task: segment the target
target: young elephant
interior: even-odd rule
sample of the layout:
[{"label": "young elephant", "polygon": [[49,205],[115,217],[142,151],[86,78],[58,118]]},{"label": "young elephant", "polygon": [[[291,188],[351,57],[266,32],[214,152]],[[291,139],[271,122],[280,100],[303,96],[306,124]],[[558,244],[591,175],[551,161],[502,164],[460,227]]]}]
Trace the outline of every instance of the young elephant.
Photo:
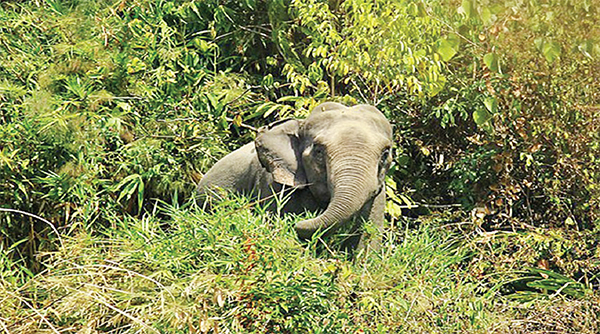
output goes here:
[{"label": "young elephant", "polygon": [[[354,221],[359,224],[370,219],[380,230],[383,224],[385,201],[384,178],[391,162],[392,127],[382,113],[373,106],[363,105],[348,107],[338,103],[326,102],[316,107],[305,120],[285,120],[260,129],[256,140],[231,153],[215,164],[199,183],[200,193],[211,194],[211,188],[222,188],[240,193],[256,195],[260,198],[265,198],[286,190],[292,189],[287,202],[283,209],[285,212],[322,211],[317,217],[298,222],[294,228],[300,238],[310,238],[318,229],[328,229],[329,233],[342,224]],[[365,247],[365,240],[360,240],[359,248]]]}]

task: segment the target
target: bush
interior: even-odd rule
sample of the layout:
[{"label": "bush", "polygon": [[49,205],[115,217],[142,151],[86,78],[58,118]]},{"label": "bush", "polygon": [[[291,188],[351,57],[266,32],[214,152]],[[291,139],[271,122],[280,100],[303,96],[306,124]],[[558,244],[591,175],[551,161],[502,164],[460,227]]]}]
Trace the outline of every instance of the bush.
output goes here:
[{"label": "bush", "polygon": [[532,2],[463,1],[452,5],[432,7],[437,17],[444,18],[450,58],[448,65],[450,72],[447,88],[428,102],[416,115],[414,136],[418,138],[407,142],[422,142],[428,154],[414,156],[418,166],[428,166],[429,174],[440,175],[435,193],[449,194],[446,199],[467,204],[467,208],[479,207],[489,214],[491,225],[499,227],[524,228],[523,222],[537,226],[552,226],[570,228],[595,228],[599,220],[598,163],[594,153],[599,145],[597,126],[598,81],[592,74],[597,66],[599,31],[590,21],[597,10],[582,3],[568,1]]},{"label": "bush", "polygon": [[[0,162],[0,202],[4,206],[44,216],[61,229],[74,230],[80,225],[89,230],[107,224],[107,216],[142,213],[145,206],[152,206],[151,199],[158,198],[168,202],[181,200],[189,196],[201,174],[225,149],[219,137],[228,134],[229,123],[226,110],[246,103],[244,77],[236,75],[224,76],[208,68],[214,59],[214,50],[196,51],[202,48],[187,29],[181,22],[194,14],[192,2],[181,3],[179,12],[168,2],[155,7],[146,3],[126,6],[124,2],[115,5],[105,2],[49,2],[43,6],[7,2],[2,4],[0,18],[5,23],[1,29],[3,58],[0,70],[0,143],[2,155]],[[0,230],[3,236],[2,247],[24,240],[22,255],[30,258],[46,237],[47,225],[20,215],[1,213]]]}]

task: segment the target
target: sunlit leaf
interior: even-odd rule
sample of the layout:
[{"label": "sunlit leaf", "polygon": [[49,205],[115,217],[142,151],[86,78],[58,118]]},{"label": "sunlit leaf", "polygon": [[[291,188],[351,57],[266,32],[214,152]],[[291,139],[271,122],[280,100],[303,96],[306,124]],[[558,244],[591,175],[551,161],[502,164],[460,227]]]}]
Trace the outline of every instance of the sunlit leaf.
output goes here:
[{"label": "sunlit leaf", "polygon": [[496,98],[492,97],[486,97],[484,100],[484,104],[488,111],[493,114],[497,112],[498,103]]},{"label": "sunlit leaf", "polygon": [[561,46],[557,42],[551,41],[546,41],[543,46],[542,52],[546,60],[550,63],[552,63],[560,56],[561,52]]},{"label": "sunlit leaf", "polygon": [[462,12],[466,16],[470,18],[474,17],[478,14],[477,13],[476,5],[474,0],[462,0],[461,6],[460,8]]},{"label": "sunlit leaf", "polygon": [[473,112],[472,116],[474,121],[478,126],[482,126],[483,125],[490,120],[492,116],[486,109],[481,109],[481,108]]},{"label": "sunlit leaf", "polygon": [[457,52],[456,46],[457,47],[456,43],[445,38],[439,41],[438,46],[437,52],[441,55],[443,61],[449,61]]},{"label": "sunlit leaf", "polygon": [[594,44],[592,40],[588,39],[580,44],[577,48],[583,55],[591,59],[593,59],[592,53],[593,55],[594,51]]},{"label": "sunlit leaf", "polygon": [[485,64],[491,71],[495,72],[499,72],[499,62],[497,54],[492,52],[485,55],[483,58]]},{"label": "sunlit leaf", "polygon": [[270,74],[265,75],[262,80],[261,84],[266,87],[270,87],[273,85],[274,81],[273,75],[269,73]]},{"label": "sunlit leaf", "polygon": [[233,124],[238,127],[241,126],[242,122],[242,118],[241,115],[237,114],[239,115],[235,115],[233,119]]},{"label": "sunlit leaf", "polygon": [[480,16],[481,19],[484,24],[489,25],[491,22],[492,24],[492,14],[490,9],[491,8],[485,7],[483,8],[482,8]]}]

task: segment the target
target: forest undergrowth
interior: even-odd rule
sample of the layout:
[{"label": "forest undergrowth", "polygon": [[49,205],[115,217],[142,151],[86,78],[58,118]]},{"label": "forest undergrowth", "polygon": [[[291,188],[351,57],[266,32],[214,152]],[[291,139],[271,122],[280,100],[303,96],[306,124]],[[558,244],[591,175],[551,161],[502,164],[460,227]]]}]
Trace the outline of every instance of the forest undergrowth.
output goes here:
[{"label": "forest undergrowth", "polygon": [[[242,1],[142,0],[34,0],[0,2],[0,332],[11,333],[138,333],[600,333],[600,76],[600,28],[597,24],[598,10],[590,1],[402,0],[246,0]],[[381,251],[350,256],[340,249],[345,233],[299,242],[292,226],[304,216],[278,216],[263,209],[265,204],[231,196],[209,214],[195,204],[194,186],[213,163],[230,151],[254,139],[256,128],[286,117],[304,118],[314,106],[325,100],[376,105],[395,126],[394,163],[386,181],[386,226]]]}]

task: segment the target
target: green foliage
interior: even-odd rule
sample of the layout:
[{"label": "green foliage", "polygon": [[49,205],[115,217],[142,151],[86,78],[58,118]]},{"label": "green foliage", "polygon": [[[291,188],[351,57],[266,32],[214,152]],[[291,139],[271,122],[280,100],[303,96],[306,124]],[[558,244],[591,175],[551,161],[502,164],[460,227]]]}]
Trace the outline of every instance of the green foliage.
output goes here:
[{"label": "green foliage", "polygon": [[[448,38],[459,41],[458,53],[452,55],[447,67],[451,70],[448,88],[433,99],[417,116],[426,118],[425,129],[414,131],[419,135],[423,132],[431,137],[419,140],[427,142],[431,155],[413,159],[447,158],[442,166],[434,162],[428,162],[434,174],[446,175],[451,181],[438,184],[445,190],[451,189],[454,200],[485,208],[496,221],[496,226],[512,226],[521,219],[526,219],[538,226],[549,226],[594,228],[599,221],[598,165],[595,152],[600,144],[597,130],[599,82],[594,75],[598,66],[600,31],[592,22],[598,10],[581,2],[568,1],[530,2],[510,1],[469,1],[454,1],[451,6],[435,6],[432,11],[448,26]],[[440,135],[440,131],[451,132],[454,136]],[[564,224],[568,220],[575,224]]]},{"label": "green foliage", "polygon": [[[0,285],[0,309],[3,315],[0,324],[10,332],[33,332],[46,329],[60,330],[176,333],[185,332],[277,332],[354,333],[358,332],[442,333],[455,332],[484,333],[494,330],[506,331],[528,321],[513,321],[523,309],[539,315],[569,307],[580,307],[563,319],[581,320],[586,310],[597,310],[597,297],[587,285],[547,269],[531,269],[527,272],[508,271],[504,277],[486,273],[486,265],[496,265],[505,270],[514,263],[507,262],[509,251],[500,247],[488,247],[491,241],[498,246],[507,245],[508,238],[439,228],[439,221],[421,220],[418,228],[389,229],[382,250],[354,262],[347,261],[344,254],[328,250],[315,257],[315,245],[301,245],[294,236],[293,225],[299,217],[280,219],[261,210],[251,210],[244,198],[225,199],[210,215],[191,205],[168,207],[161,212],[141,218],[113,219],[114,226],[93,234],[83,231],[68,239],[54,251],[43,254],[47,270],[20,286],[5,280]],[[517,243],[538,247],[548,245],[559,246],[560,234],[548,239],[541,236],[533,238],[523,236]],[[529,290],[503,291],[507,287],[517,287],[514,282],[526,282]],[[555,305],[525,306],[528,301],[551,300]],[[596,328],[591,321],[576,325],[583,330]],[[539,328],[552,328],[551,322]]]},{"label": "green foliage", "polygon": [[[10,332],[66,331],[171,332],[409,332],[445,333],[452,332],[598,332],[600,174],[598,116],[600,33],[596,20],[599,11],[587,1],[405,0],[366,1],[362,0],[128,1],[1,1],[0,6],[0,206],[14,210],[0,211],[0,328]],[[291,228],[300,217],[277,218],[236,197],[219,204],[211,215],[190,205],[195,183],[219,157],[251,139],[253,130],[277,118],[303,116],[322,100],[376,104],[394,124],[398,151],[386,186],[389,223],[381,252],[351,262],[337,250],[344,236],[300,244]]]},{"label": "green foliage", "polygon": [[[332,93],[350,94],[378,104],[401,91],[420,96],[437,94],[444,86],[445,78],[441,71],[443,64],[440,57],[450,59],[454,46],[446,39],[440,39],[440,47],[436,49],[433,45],[441,38],[440,23],[427,14],[427,7],[430,3],[418,1],[368,1],[356,0],[336,2],[314,1],[292,1],[291,6],[297,20],[298,29],[305,35],[308,42],[301,42],[288,57],[295,56],[295,61],[291,61],[284,70],[288,79],[297,84],[301,94],[308,85],[316,85],[317,90],[328,88]],[[283,46],[284,52],[289,47]]]},{"label": "green foliage", "polygon": [[[79,224],[89,226],[106,223],[105,211],[117,210],[137,215],[155,197],[168,201],[180,199],[189,195],[200,174],[212,161],[206,158],[220,155],[224,150],[215,134],[227,129],[228,125],[225,109],[231,103],[243,103],[244,80],[235,76],[223,77],[214,72],[213,53],[197,52],[185,27],[172,20],[194,14],[187,2],[176,14],[170,3],[161,3],[158,7],[94,2],[79,2],[68,5],[58,2],[48,2],[46,8],[3,2],[0,18],[3,23],[1,33],[0,100],[0,180],[0,203],[9,207],[40,214],[55,221],[57,225],[71,228]],[[2,212],[0,227],[8,245],[24,239],[30,256],[39,247],[38,232],[45,227],[38,222]],[[223,100],[221,107],[208,104],[213,95]]]}]

